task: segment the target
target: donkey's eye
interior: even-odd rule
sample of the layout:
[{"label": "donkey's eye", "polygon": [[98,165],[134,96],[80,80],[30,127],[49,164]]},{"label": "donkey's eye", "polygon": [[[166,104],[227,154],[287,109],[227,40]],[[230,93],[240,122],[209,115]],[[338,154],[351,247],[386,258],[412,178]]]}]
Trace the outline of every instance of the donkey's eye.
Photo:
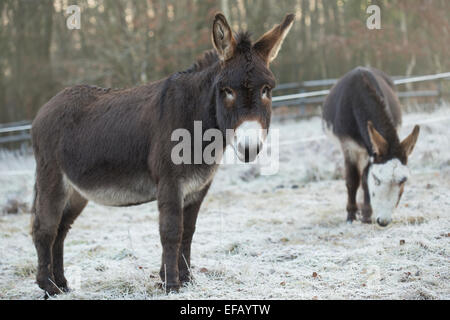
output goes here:
[{"label": "donkey's eye", "polygon": [[262,89],[262,97],[265,98],[270,98],[271,90],[271,88],[269,86],[265,85]]},{"label": "donkey's eye", "polygon": [[222,92],[225,94],[225,98],[228,102],[232,103],[230,102],[234,101],[235,97],[234,92],[231,88],[227,87],[223,87],[225,88],[222,88]]},{"label": "donkey's eye", "polygon": [[373,173],[372,175],[374,179],[375,185],[379,186],[381,183],[381,182]]},{"label": "donkey's eye", "polygon": [[230,95],[232,96],[233,95],[233,91],[232,89],[228,87],[224,87],[222,90],[227,96]]}]

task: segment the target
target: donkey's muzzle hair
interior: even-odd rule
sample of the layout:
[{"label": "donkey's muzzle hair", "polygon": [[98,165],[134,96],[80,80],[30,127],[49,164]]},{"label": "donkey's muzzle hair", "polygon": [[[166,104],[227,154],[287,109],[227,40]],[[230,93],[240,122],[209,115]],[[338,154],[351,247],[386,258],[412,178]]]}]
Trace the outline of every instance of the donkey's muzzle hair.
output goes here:
[{"label": "donkey's muzzle hair", "polygon": [[244,122],[235,130],[234,148],[240,160],[246,162],[251,162],[255,160],[259,152],[261,151],[266,134],[259,121],[254,121],[253,120]]}]

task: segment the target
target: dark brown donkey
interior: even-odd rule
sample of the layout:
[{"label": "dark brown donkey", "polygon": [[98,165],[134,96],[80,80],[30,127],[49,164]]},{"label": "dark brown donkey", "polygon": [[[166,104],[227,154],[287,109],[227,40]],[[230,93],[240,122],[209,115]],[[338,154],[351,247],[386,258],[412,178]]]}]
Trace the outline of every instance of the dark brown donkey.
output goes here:
[{"label": "dark brown donkey", "polygon": [[394,91],[394,84],[386,74],[378,70],[358,67],[345,75],[332,89],[325,102],[323,112],[324,128],[333,138],[337,138],[341,146],[345,158],[346,182],[348,194],[347,213],[347,221],[351,222],[356,219],[357,208],[356,199],[357,190],[361,184],[364,192],[364,204],[362,210],[362,222],[371,223],[372,209],[376,216],[377,223],[382,226],[388,225],[391,221],[392,212],[400,200],[405,183],[409,175],[406,161],[413,150],[419,134],[419,126],[415,126],[411,134],[400,143],[397,131],[401,124],[401,107]]},{"label": "dark brown donkey", "polygon": [[[193,133],[195,121],[202,121],[202,131],[213,128],[221,131],[225,140],[227,129],[237,130],[242,126],[257,124],[259,128],[268,129],[271,115],[271,90],[276,83],[268,65],[277,55],[283,41],[294,21],[294,15],[287,15],[281,24],[274,27],[253,44],[247,32],[234,35],[224,16],[220,13],[215,16],[212,28],[212,37],[215,50],[208,52],[187,71],[176,73],[162,80],[130,89],[114,90],[82,85],[68,88],[60,92],[41,108],[32,125],[32,141],[37,164],[35,189],[33,237],[38,257],[37,284],[50,295],[68,289],[63,266],[63,243],[69,229],[89,200],[112,206],[129,206],[157,200],[160,215],[159,228],[163,252],[160,275],[168,290],[177,290],[181,284],[190,280],[190,249],[198,212],[216,171],[217,164],[185,164],[175,165],[171,159],[171,150],[177,142],[170,141],[173,130],[183,128]],[[255,158],[247,156],[249,149],[260,150],[263,139],[257,141],[256,145],[243,144],[239,141],[252,141],[237,137],[231,142],[239,144],[234,148],[240,158],[249,161]]]}]

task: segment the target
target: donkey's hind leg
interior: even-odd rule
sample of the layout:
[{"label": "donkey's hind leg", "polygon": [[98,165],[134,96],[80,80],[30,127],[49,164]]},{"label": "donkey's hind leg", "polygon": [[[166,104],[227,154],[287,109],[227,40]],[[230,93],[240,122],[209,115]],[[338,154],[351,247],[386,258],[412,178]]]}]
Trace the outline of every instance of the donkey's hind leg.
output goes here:
[{"label": "donkey's hind leg", "polygon": [[64,206],[67,198],[67,194],[63,184],[61,173],[54,170],[46,170],[47,172],[38,169],[36,177],[36,191],[34,207],[34,219],[32,229],[33,240],[37,251],[38,261],[38,266],[36,278],[38,284],[40,288],[46,291],[50,296],[61,292],[54,282],[52,256],[52,252],[53,244],[57,235],[57,231],[60,223]]},{"label": "donkey's hind leg", "polygon": [[57,235],[53,245],[53,249],[52,253],[53,259],[53,272],[56,285],[62,290],[66,292],[68,291],[67,281],[64,275],[64,263],[63,259],[64,241],[69,230],[74,221],[80,214],[85,207],[88,201],[77,192],[75,190],[71,190],[70,195],[63,210],[61,221],[59,225]]}]

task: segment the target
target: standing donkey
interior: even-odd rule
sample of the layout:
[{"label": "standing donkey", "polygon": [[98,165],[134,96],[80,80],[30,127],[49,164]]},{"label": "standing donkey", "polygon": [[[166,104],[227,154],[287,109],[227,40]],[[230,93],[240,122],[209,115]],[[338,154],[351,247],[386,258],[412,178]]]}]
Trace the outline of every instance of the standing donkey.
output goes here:
[{"label": "standing donkey", "polygon": [[275,84],[275,79],[268,66],[276,57],[284,40],[294,21],[294,14],[287,15],[281,24],[276,26],[262,36],[256,43],[252,43],[248,33],[233,33],[224,15],[217,13],[212,28],[212,40],[215,50],[209,51],[188,70],[176,73],[162,80],[129,89],[115,90],[83,85],[68,88],[60,92],[41,108],[32,124],[32,141],[37,164],[32,234],[38,257],[37,284],[51,296],[68,289],[63,266],[63,250],[64,240],[71,225],[82,211],[89,200],[109,206],[130,206],[157,200],[159,212],[159,228],[162,247],[162,261],[160,275],[167,291],[178,290],[180,285],[190,280],[190,248],[199,209],[211,183],[219,162],[175,165],[171,160],[171,151],[176,142],[170,140],[173,130],[183,128],[193,133],[195,121],[201,121],[203,131],[213,128],[222,131],[225,142],[226,129],[236,130],[231,143],[240,160],[253,161],[261,147],[265,136],[249,137],[242,128],[268,129],[271,116],[271,91]]},{"label": "standing donkey", "polygon": [[387,226],[392,220],[391,216],[394,209],[399,203],[404,187],[409,175],[407,164],[408,157],[412,152],[417,140],[420,128],[417,124],[409,136],[400,142],[397,131],[401,124],[401,107],[394,91],[394,84],[386,74],[378,70],[359,67],[346,74],[331,90],[325,102],[323,110],[323,122],[325,131],[338,140],[341,146],[345,160],[346,182],[348,195],[347,210],[347,220],[350,224],[355,219],[357,211],[356,196],[360,183],[364,192],[364,203],[362,209],[362,222],[371,223],[372,209],[375,213],[377,223],[381,226]]}]

